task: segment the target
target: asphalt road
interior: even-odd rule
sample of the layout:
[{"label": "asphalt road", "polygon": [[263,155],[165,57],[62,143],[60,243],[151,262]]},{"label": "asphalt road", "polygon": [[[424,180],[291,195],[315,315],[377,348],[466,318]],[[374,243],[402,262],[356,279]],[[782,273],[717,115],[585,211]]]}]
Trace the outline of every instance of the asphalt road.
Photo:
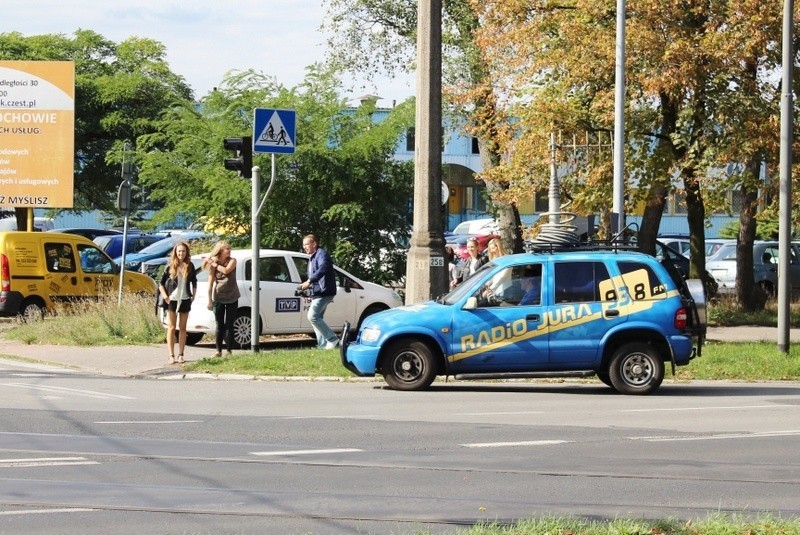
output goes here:
[{"label": "asphalt road", "polygon": [[752,515],[766,510],[782,516],[800,516],[800,385],[793,383],[733,383],[719,382],[665,383],[654,397],[619,396],[606,387],[582,382],[504,383],[436,383],[429,392],[392,392],[378,382],[173,381],[114,378],[0,360],[0,531],[34,533],[114,532],[119,533],[411,533],[422,528],[441,534],[481,521],[508,522],[538,514],[577,515],[605,518],[700,518],[717,511]]}]

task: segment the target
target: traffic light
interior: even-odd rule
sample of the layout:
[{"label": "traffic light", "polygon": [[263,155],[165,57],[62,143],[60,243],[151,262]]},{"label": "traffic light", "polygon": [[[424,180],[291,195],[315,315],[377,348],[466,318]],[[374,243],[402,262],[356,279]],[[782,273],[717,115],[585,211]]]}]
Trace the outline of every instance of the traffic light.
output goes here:
[{"label": "traffic light", "polygon": [[250,179],[252,176],[252,140],[251,136],[243,136],[245,137],[224,138],[224,148],[227,150],[235,151],[237,157],[233,158],[225,158],[224,163],[225,169],[236,171],[244,178]]}]

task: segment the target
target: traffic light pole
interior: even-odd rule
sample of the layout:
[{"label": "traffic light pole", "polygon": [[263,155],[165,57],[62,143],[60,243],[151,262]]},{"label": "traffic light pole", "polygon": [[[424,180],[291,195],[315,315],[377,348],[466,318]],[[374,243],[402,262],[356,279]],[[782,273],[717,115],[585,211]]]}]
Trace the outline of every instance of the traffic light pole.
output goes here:
[{"label": "traffic light pole", "polygon": [[260,210],[257,208],[259,204],[261,172],[258,166],[252,167],[251,192],[252,220],[251,219],[252,242],[251,281],[251,351],[258,354],[260,348],[259,316],[260,304]]},{"label": "traffic light pole", "polygon": [[267,198],[273,187],[276,177],[276,163],[275,154],[271,154],[271,181],[263,198],[259,202],[261,176],[260,167],[256,166],[252,167],[251,194],[252,218],[251,222],[252,230],[252,242],[251,297],[252,306],[251,311],[251,351],[257,354],[260,350],[259,314],[260,308],[260,215]]}]

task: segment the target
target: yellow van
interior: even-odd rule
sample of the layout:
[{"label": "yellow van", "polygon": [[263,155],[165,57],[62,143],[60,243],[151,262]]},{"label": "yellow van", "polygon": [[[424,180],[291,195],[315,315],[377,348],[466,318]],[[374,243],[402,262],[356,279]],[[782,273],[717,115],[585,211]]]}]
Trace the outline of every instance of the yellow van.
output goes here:
[{"label": "yellow van", "polygon": [[[21,315],[25,317],[37,316],[54,307],[56,303],[85,298],[96,298],[102,295],[119,291],[119,267],[91,241],[81,236],[62,233],[9,231],[0,233],[0,316]],[[147,275],[126,271],[124,275],[124,291],[154,297],[156,290],[155,281]]]}]

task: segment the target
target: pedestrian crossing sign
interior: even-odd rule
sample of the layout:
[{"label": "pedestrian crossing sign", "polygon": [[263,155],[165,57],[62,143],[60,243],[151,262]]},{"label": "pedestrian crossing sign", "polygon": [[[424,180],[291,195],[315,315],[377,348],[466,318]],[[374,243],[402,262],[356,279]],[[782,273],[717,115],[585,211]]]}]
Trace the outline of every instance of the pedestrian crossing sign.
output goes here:
[{"label": "pedestrian crossing sign", "polygon": [[254,114],[253,152],[260,153],[268,153],[291,154],[295,153],[296,129],[296,111],[275,109],[256,108]]}]

